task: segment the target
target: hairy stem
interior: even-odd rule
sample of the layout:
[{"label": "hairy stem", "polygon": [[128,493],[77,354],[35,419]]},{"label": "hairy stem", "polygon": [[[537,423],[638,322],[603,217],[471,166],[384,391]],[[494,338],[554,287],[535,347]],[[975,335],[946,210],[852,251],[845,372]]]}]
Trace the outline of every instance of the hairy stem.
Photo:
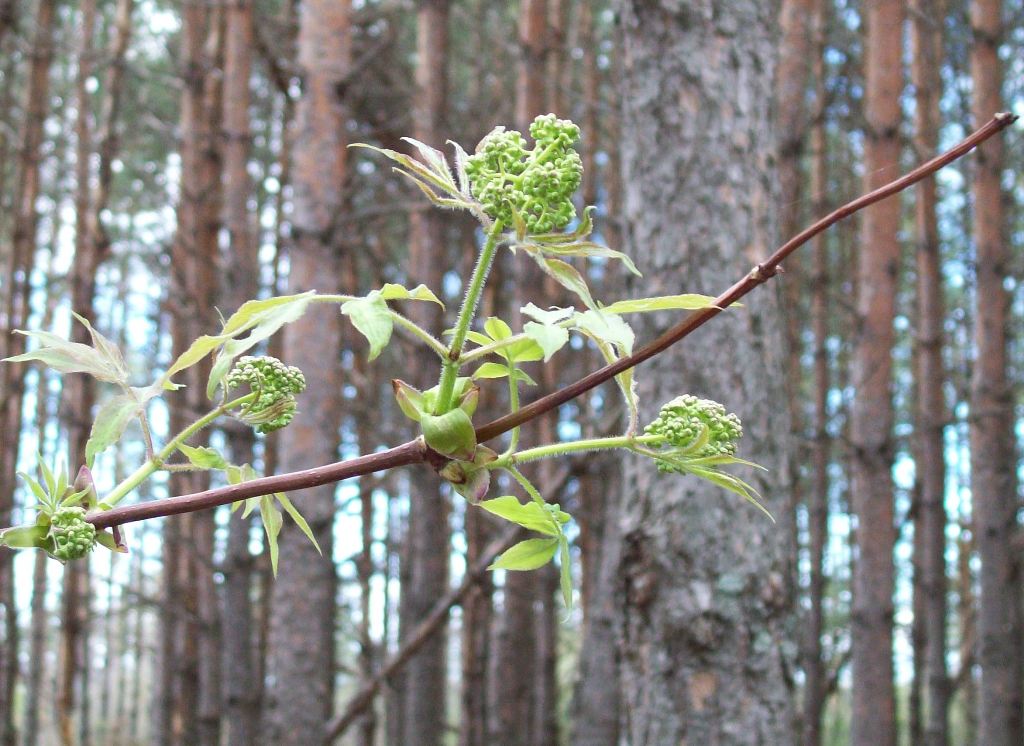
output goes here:
[{"label": "hairy stem", "polygon": [[503,225],[501,220],[497,220],[491,228],[473,271],[465,298],[459,312],[452,340],[443,364],[435,410],[435,414],[443,414],[451,409],[454,387],[460,366],[458,361],[484,287],[486,278],[494,259]]}]

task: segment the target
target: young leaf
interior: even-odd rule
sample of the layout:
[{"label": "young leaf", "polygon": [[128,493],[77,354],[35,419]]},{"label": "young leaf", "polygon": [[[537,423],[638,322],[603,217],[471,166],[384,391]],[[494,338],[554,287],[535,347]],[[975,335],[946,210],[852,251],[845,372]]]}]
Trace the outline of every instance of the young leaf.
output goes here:
[{"label": "young leaf", "polygon": [[588,308],[595,308],[596,304],[582,275],[571,265],[558,259],[547,258],[542,256],[534,256],[545,273],[552,277],[560,284],[577,295]]},{"label": "young leaf", "polygon": [[379,291],[373,291],[365,297],[349,301],[341,305],[341,312],[349,317],[356,328],[367,340],[370,346],[368,360],[374,360],[387,345],[391,338],[393,330],[393,320],[387,304]]},{"label": "young leaf", "polygon": [[506,357],[514,362],[529,362],[538,361],[544,358],[544,351],[539,344],[532,339],[523,339],[511,345],[503,350]]},{"label": "young leaf", "polygon": [[425,403],[424,394],[412,386],[398,379],[392,379],[392,385],[396,400],[401,410],[404,414],[415,422],[419,422],[423,414],[427,412],[427,407]]},{"label": "young leaf", "polygon": [[5,358],[3,362],[16,362],[39,361],[62,373],[84,372],[101,381],[122,384],[126,383],[127,374],[104,355],[91,346],[66,340],[50,332],[14,330],[18,333],[38,341],[40,345],[36,349],[16,356]]},{"label": "young leaf", "polygon": [[484,330],[493,341],[500,341],[506,339],[514,335],[508,324],[499,318],[491,316],[484,323]]},{"label": "young leaf", "polygon": [[569,341],[569,334],[567,329],[558,326],[528,321],[523,328],[524,333],[538,345],[542,352],[545,363]]},{"label": "young leaf", "polygon": [[213,447],[194,447],[182,444],[177,447],[188,459],[191,464],[199,469],[206,470],[212,469],[223,470],[228,468],[229,464]]},{"label": "young leaf", "polygon": [[278,562],[278,538],[283,522],[282,514],[274,503],[274,498],[268,494],[259,498],[259,508],[267,539],[273,573],[276,578]]},{"label": "young leaf", "polygon": [[133,393],[122,393],[107,399],[100,408],[93,423],[85,449],[85,457],[86,465],[92,466],[96,455],[115,443],[120,439],[128,425],[140,413],[142,405]]},{"label": "young leaf", "polygon": [[573,307],[564,308],[552,307],[548,310],[540,309],[531,302],[524,306],[520,309],[523,314],[546,326],[552,326],[571,317],[575,312]]},{"label": "young leaf", "polygon": [[12,527],[0,531],[0,547],[7,547],[12,549],[31,548],[47,548],[48,526],[34,524]]},{"label": "young leaf", "polygon": [[534,570],[547,564],[553,557],[559,546],[559,539],[555,538],[548,539],[528,539],[515,545],[500,555],[488,569],[523,570]]},{"label": "young leaf", "polygon": [[314,535],[307,522],[290,500],[284,493],[275,493],[275,497],[288,514],[321,555],[323,554],[321,549]]},{"label": "young leaf", "polygon": [[573,605],[573,598],[570,556],[568,544],[568,540],[564,535],[559,539],[560,559],[560,583],[563,601],[567,611],[571,610]]},{"label": "young leaf", "polygon": [[473,373],[472,378],[477,379],[495,379],[509,376],[510,370],[508,366],[494,362],[485,362]]},{"label": "young leaf", "polygon": [[424,414],[420,421],[422,431],[426,444],[441,454],[458,458],[471,458],[476,445],[475,430],[469,415],[462,408],[455,408],[441,415]]},{"label": "young leaf", "polygon": [[600,311],[615,314],[621,314],[667,310],[697,310],[714,306],[715,297],[698,294],[681,294],[683,295],[665,296],[619,301],[603,307]]},{"label": "young leaf", "polygon": [[541,251],[547,255],[584,257],[588,258],[597,257],[619,260],[633,275],[642,276],[640,272],[630,257],[624,253],[593,242],[585,241],[553,245],[549,244],[541,246]]},{"label": "young leaf", "polygon": [[410,290],[401,285],[390,283],[386,283],[379,292],[381,296],[385,301],[396,300],[417,300],[434,302],[444,309],[444,303],[425,285],[421,284]]},{"label": "young leaf", "polygon": [[562,532],[555,524],[552,516],[546,509],[533,501],[522,505],[515,496],[507,495],[478,503],[480,507],[495,515],[529,529],[551,536],[559,536]]},{"label": "young leaf", "polygon": [[129,371],[121,351],[118,346],[94,329],[90,322],[84,317],[72,311],[73,316],[88,330],[94,348],[109,364],[112,369],[118,371],[120,381],[128,381]]},{"label": "young leaf", "polygon": [[455,169],[458,180],[460,193],[467,199],[472,199],[471,190],[466,167],[469,156],[462,146],[455,142],[449,140],[448,144],[452,145],[455,152]]},{"label": "young leaf", "polygon": [[606,342],[615,346],[621,354],[631,354],[635,338],[635,334],[628,324],[618,316],[605,313],[603,308],[601,311],[590,310],[576,315],[576,328],[598,341]]}]

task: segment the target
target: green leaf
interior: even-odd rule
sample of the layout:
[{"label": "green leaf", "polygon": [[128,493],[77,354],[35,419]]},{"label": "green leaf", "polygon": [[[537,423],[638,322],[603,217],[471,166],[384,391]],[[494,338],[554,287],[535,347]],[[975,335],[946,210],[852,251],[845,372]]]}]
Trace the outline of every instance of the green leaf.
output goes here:
[{"label": "green leaf", "polygon": [[444,303],[425,285],[421,284],[410,290],[401,285],[391,283],[387,283],[379,291],[381,296],[385,301],[396,300],[417,300],[434,302],[444,309]]},{"label": "green leaf", "polygon": [[630,257],[624,253],[590,241],[579,241],[571,243],[551,245],[552,244],[543,245],[541,251],[546,255],[583,257],[589,258],[598,257],[619,260],[633,275],[642,276],[640,272]]},{"label": "green leaf", "polygon": [[542,352],[545,363],[569,341],[569,331],[563,327],[531,321],[525,324],[523,328],[524,333],[539,346]]},{"label": "green leaf", "polygon": [[276,578],[278,562],[278,538],[283,522],[281,511],[276,507],[273,496],[265,495],[259,498],[259,506],[261,518],[267,538],[273,573]]},{"label": "green leaf", "polygon": [[540,309],[531,302],[520,309],[523,314],[546,326],[552,326],[571,317],[575,312],[573,307],[564,308],[552,307],[548,310]]},{"label": "green leaf", "polygon": [[461,145],[449,139],[448,144],[452,145],[455,152],[455,169],[458,180],[459,188],[461,194],[468,199],[472,198],[470,185],[466,167],[469,158],[468,154]]},{"label": "green leaf", "polygon": [[38,481],[26,473],[20,471],[16,473],[27,485],[44,512],[51,513],[56,510],[57,504],[56,500],[52,499],[47,492],[43,488]]},{"label": "green leaf", "polygon": [[461,196],[451,177],[450,171],[446,174],[436,173],[433,169],[406,155],[399,152],[362,143],[354,143],[349,147],[360,147],[375,151],[400,164],[403,168],[394,170],[419,184],[435,188],[441,192],[456,197]]},{"label": "green leaf", "polygon": [[188,459],[191,464],[199,469],[207,470],[211,469],[224,470],[230,465],[221,455],[217,450],[211,447],[194,447],[182,444],[177,447]]},{"label": "green leaf", "polygon": [[275,493],[275,497],[303,533],[310,541],[319,553],[322,555],[322,551],[313,533],[307,522],[298,510],[284,493]]},{"label": "green leaf", "polygon": [[404,414],[415,422],[419,422],[422,416],[427,410],[423,393],[412,386],[398,379],[392,379],[392,385],[396,400],[401,410]]},{"label": "green leaf", "polygon": [[120,553],[127,553],[129,548],[122,542],[119,543],[117,539],[112,533],[105,531],[97,531],[96,536],[97,542],[109,550]]},{"label": "green leaf", "polygon": [[562,536],[559,541],[560,557],[560,583],[563,601],[567,611],[571,610],[573,605],[573,594],[571,568],[570,556],[567,537]]},{"label": "green leaf", "polygon": [[515,368],[512,373],[512,381],[521,381],[531,386],[535,386],[537,385],[536,381],[520,368]]},{"label": "green leaf", "polygon": [[482,333],[470,330],[468,331],[466,336],[468,340],[482,346],[490,344],[492,340]]},{"label": "green leaf", "polygon": [[32,548],[41,548],[46,549],[48,545],[47,540],[49,530],[47,526],[32,524],[7,528],[0,532],[0,545],[13,549]]},{"label": "green leaf", "polygon": [[484,330],[491,339],[495,341],[499,341],[507,339],[514,335],[508,324],[499,318],[491,316],[484,323]]},{"label": "green leaf", "polygon": [[87,466],[92,467],[96,455],[101,453],[120,439],[129,424],[141,411],[142,405],[133,393],[123,393],[108,398],[100,408],[92,425],[89,437],[85,449],[85,461]]},{"label": "green leaf", "polygon": [[355,327],[367,340],[370,346],[368,357],[371,361],[377,357],[390,341],[393,330],[393,320],[390,309],[379,291],[372,291],[366,297],[348,301],[341,306],[341,312],[349,317]]},{"label": "green leaf", "polygon": [[715,297],[698,294],[683,294],[681,295],[665,296],[619,301],[601,308],[602,312],[617,314],[638,313],[665,310],[697,310],[714,306]]},{"label": "green leaf", "polygon": [[92,346],[69,341],[49,332],[14,330],[18,333],[38,341],[40,345],[36,349],[22,354],[4,359],[5,362],[16,362],[39,361],[62,373],[86,373],[101,381],[122,384],[126,383],[127,373]]},{"label": "green leaf", "polygon": [[626,322],[616,315],[605,313],[603,308],[601,311],[590,310],[576,315],[575,319],[577,328],[596,340],[614,345],[620,353],[626,355],[631,354],[636,335]]},{"label": "green leaf", "polygon": [[530,362],[542,360],[544,357],[544,351],[536,341],[528,338],[518,341],[504,349],[503,352],[506,357],[514,362]]},{"label": "green leaf", "polygon": [[443,455],[468,459],[472,457],[476,444],[475,430],[469,415],[462,408],[456,408],[441,415],[424,414],[420,421],[422,431],[426,444]]},{"label": "green leaf", "polygon": [[510,374],[510,370],[508,366],[494,362],[485,362],[473,373],[472,378],[477,379],[494,379],[506,377]]},{"label": "green leaf", "polygon": [[86,318],[72,311],[73,316],[88,330],[94,348],[109,364],[112,369],[118,372],[120,381],[127,381],[130,374],[127,364],[119,347],[96,330]]},{"label": "green leaf", "polygon": [[561,532],[553,517],[545,508],[533,501],[522,505],[515,496],[507,495],[478,503],[480,507],[495,515],[529,529],[551,536],[559,536]]},{"label": "green leaf", "polygon": [[558,549],[559,541],[556,537],[549,539],[529,539],[516,544],[496,559],[496,561],[487,569],[524,570],[532,570],[543,566],[551,560]]},{"label": "green leaf", "polygon": [[571,265],[560,260],[538,256],[536,259],[544,272],[553,278],[562,286],[576,294],[588,308],[595,308],[596,304],[582,275]]}]

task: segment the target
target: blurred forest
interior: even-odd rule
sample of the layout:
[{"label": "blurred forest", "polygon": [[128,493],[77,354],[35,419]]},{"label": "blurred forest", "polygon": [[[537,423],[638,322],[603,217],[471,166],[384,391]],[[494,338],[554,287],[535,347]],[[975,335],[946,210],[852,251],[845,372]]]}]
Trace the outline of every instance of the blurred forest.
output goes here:
[{"label": "blurred forest", "polygon": [[[491,559],[515,539],[420,465],[292,493],[324,553],[286,522],[275,579],[259,522],[223,508],[126,526],[127,555],[101,551],[63,567],[40,552],[0,550],[0,744],[282,744],[588,746],[627,744],[1024,744],[1024,527],[1020,526],[1020,440],[1024,435],[1024,129],[1018,124],[922,184],[841,223],[785,263],[786,273],[637,371],[644,420],[682,392],[718,399],[745,422],[739,454],[768,468],[749,474],[777,523],[734,495],[686,475],[661,474],[632,455],[591,454],[548,462],[530,474],[546,498],[571,510],[576,603],[568,615],[559,598],[557,571],[487,572]],[[933,156],[1002,110],[1024,115],[1024,3],[1020,0],[520,0],[0,0],[0,358],[25,351],[24,328],[89,341],[73,310],[121,346],[141,385],[247,299],[302,291],[363,294],[388,282],[429,285],[448,305],[405,304],[409,317],[438,333],[451,326],[482,236],[468,217],[438,210],[360,141],[409,153],[407,135],[448,151],[446,139],[471,149],[496,124],[526,130],[533,117],[549,111],[580,124],[584,179],[578,204],[594,204],[598,240],[633,257],[642,279],[601,258],[577,263],[600,300],[690,292],[717,295],[811,221]],[[310,386],[289,429],[257,439],[247,427],[220,426],[201,440],[268,475],[312,467],[403,442],[416,434],[394,404],[392,378],[433,386],[435,360],[402,338],[368,364],[365,341],[333,308],[311,312],[268,341],[269,352],[304,370]],[[34,472],[36,459],[80,465],[93,417],[113,387],[32,364],[0,365],[0,528],[33,519],[33,498],[16,472]],[[626,411],[608,384],[523,428],[527,444],[621,433]],[[503,251],[485,295],[483,316],[572,302],[519,257]],[[537,372],[527,400],[575,380],[603,363],[597,349],[578,340]],[[203,371],[189,372],[187,389],[150,407],[154,436],[163,441],[205,405]],[[146,458],[141,433],[100,455],[93,469],[101,494]],[[149,480],[133,499],[147,501],[206,489],[209,476],[174,472]],[[663,311],[632,323],[639,341],[652,340],[679,317]],[[480,408],[485,420],[503,413],[506,387],[485,382]]]}]

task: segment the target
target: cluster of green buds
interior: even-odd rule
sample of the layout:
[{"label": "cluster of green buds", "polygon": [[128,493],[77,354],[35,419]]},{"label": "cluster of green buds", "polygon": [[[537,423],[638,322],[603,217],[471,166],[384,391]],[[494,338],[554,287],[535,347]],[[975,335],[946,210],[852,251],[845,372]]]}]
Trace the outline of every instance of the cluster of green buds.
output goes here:
[{"label": "cluster of green buds", "polygon": [[526,141],[518,131],[506,131],[504,127],[497,127],[478,144],[475,154],[467,159],[466,170],[474,197],[479,200],[490,217],[511,226],[522,220],[529,234],[545,233],[564,228],[577,214],[571,198],[580,185],[582,177],[582,161],[572,146],[579,137],[579,127],[571,122],[548,114],[537,117],[530,127],[530,134],[536,143],[532,150],[526,150]]},{"label": "cluster of green buds", "polygon": [[228,391],[247,385],[255,396],[252,400],[242,405],[235,414],[239,419],[254,427],[259,433],[268,433],[284,427],[290,423],[296,411],[295,395],[302,392],[306,386],[305,376],[298,368],[286,365],[276,358],[268,356],[244,356],[239,358],[224,380]]},{"label": "cluster of green buds", "polygon": [[[664,439],[663,445],[671,447],[681,455],[693,458],[735,455],[738,441],[742,434],[742,423],[736,414],[727,412],[723,405],[712,400],[704,399],[691,395],[684,395],[675,398],[662,407],[657,418],[646,427],[645,432],[649,435],[659,436]],[[657,466],[664,471],[675,471],[671,464],[659,461]]]},{"label": "cluster of green buds", "polygon": [[69,561],[83,558],[92,550],[97,541],[97,533],[95,527],[85,520],[86,510],[80,507],[61,507],[54,512],[51,518],[48,537],[53,541],[52,555],[60,561]]}]

